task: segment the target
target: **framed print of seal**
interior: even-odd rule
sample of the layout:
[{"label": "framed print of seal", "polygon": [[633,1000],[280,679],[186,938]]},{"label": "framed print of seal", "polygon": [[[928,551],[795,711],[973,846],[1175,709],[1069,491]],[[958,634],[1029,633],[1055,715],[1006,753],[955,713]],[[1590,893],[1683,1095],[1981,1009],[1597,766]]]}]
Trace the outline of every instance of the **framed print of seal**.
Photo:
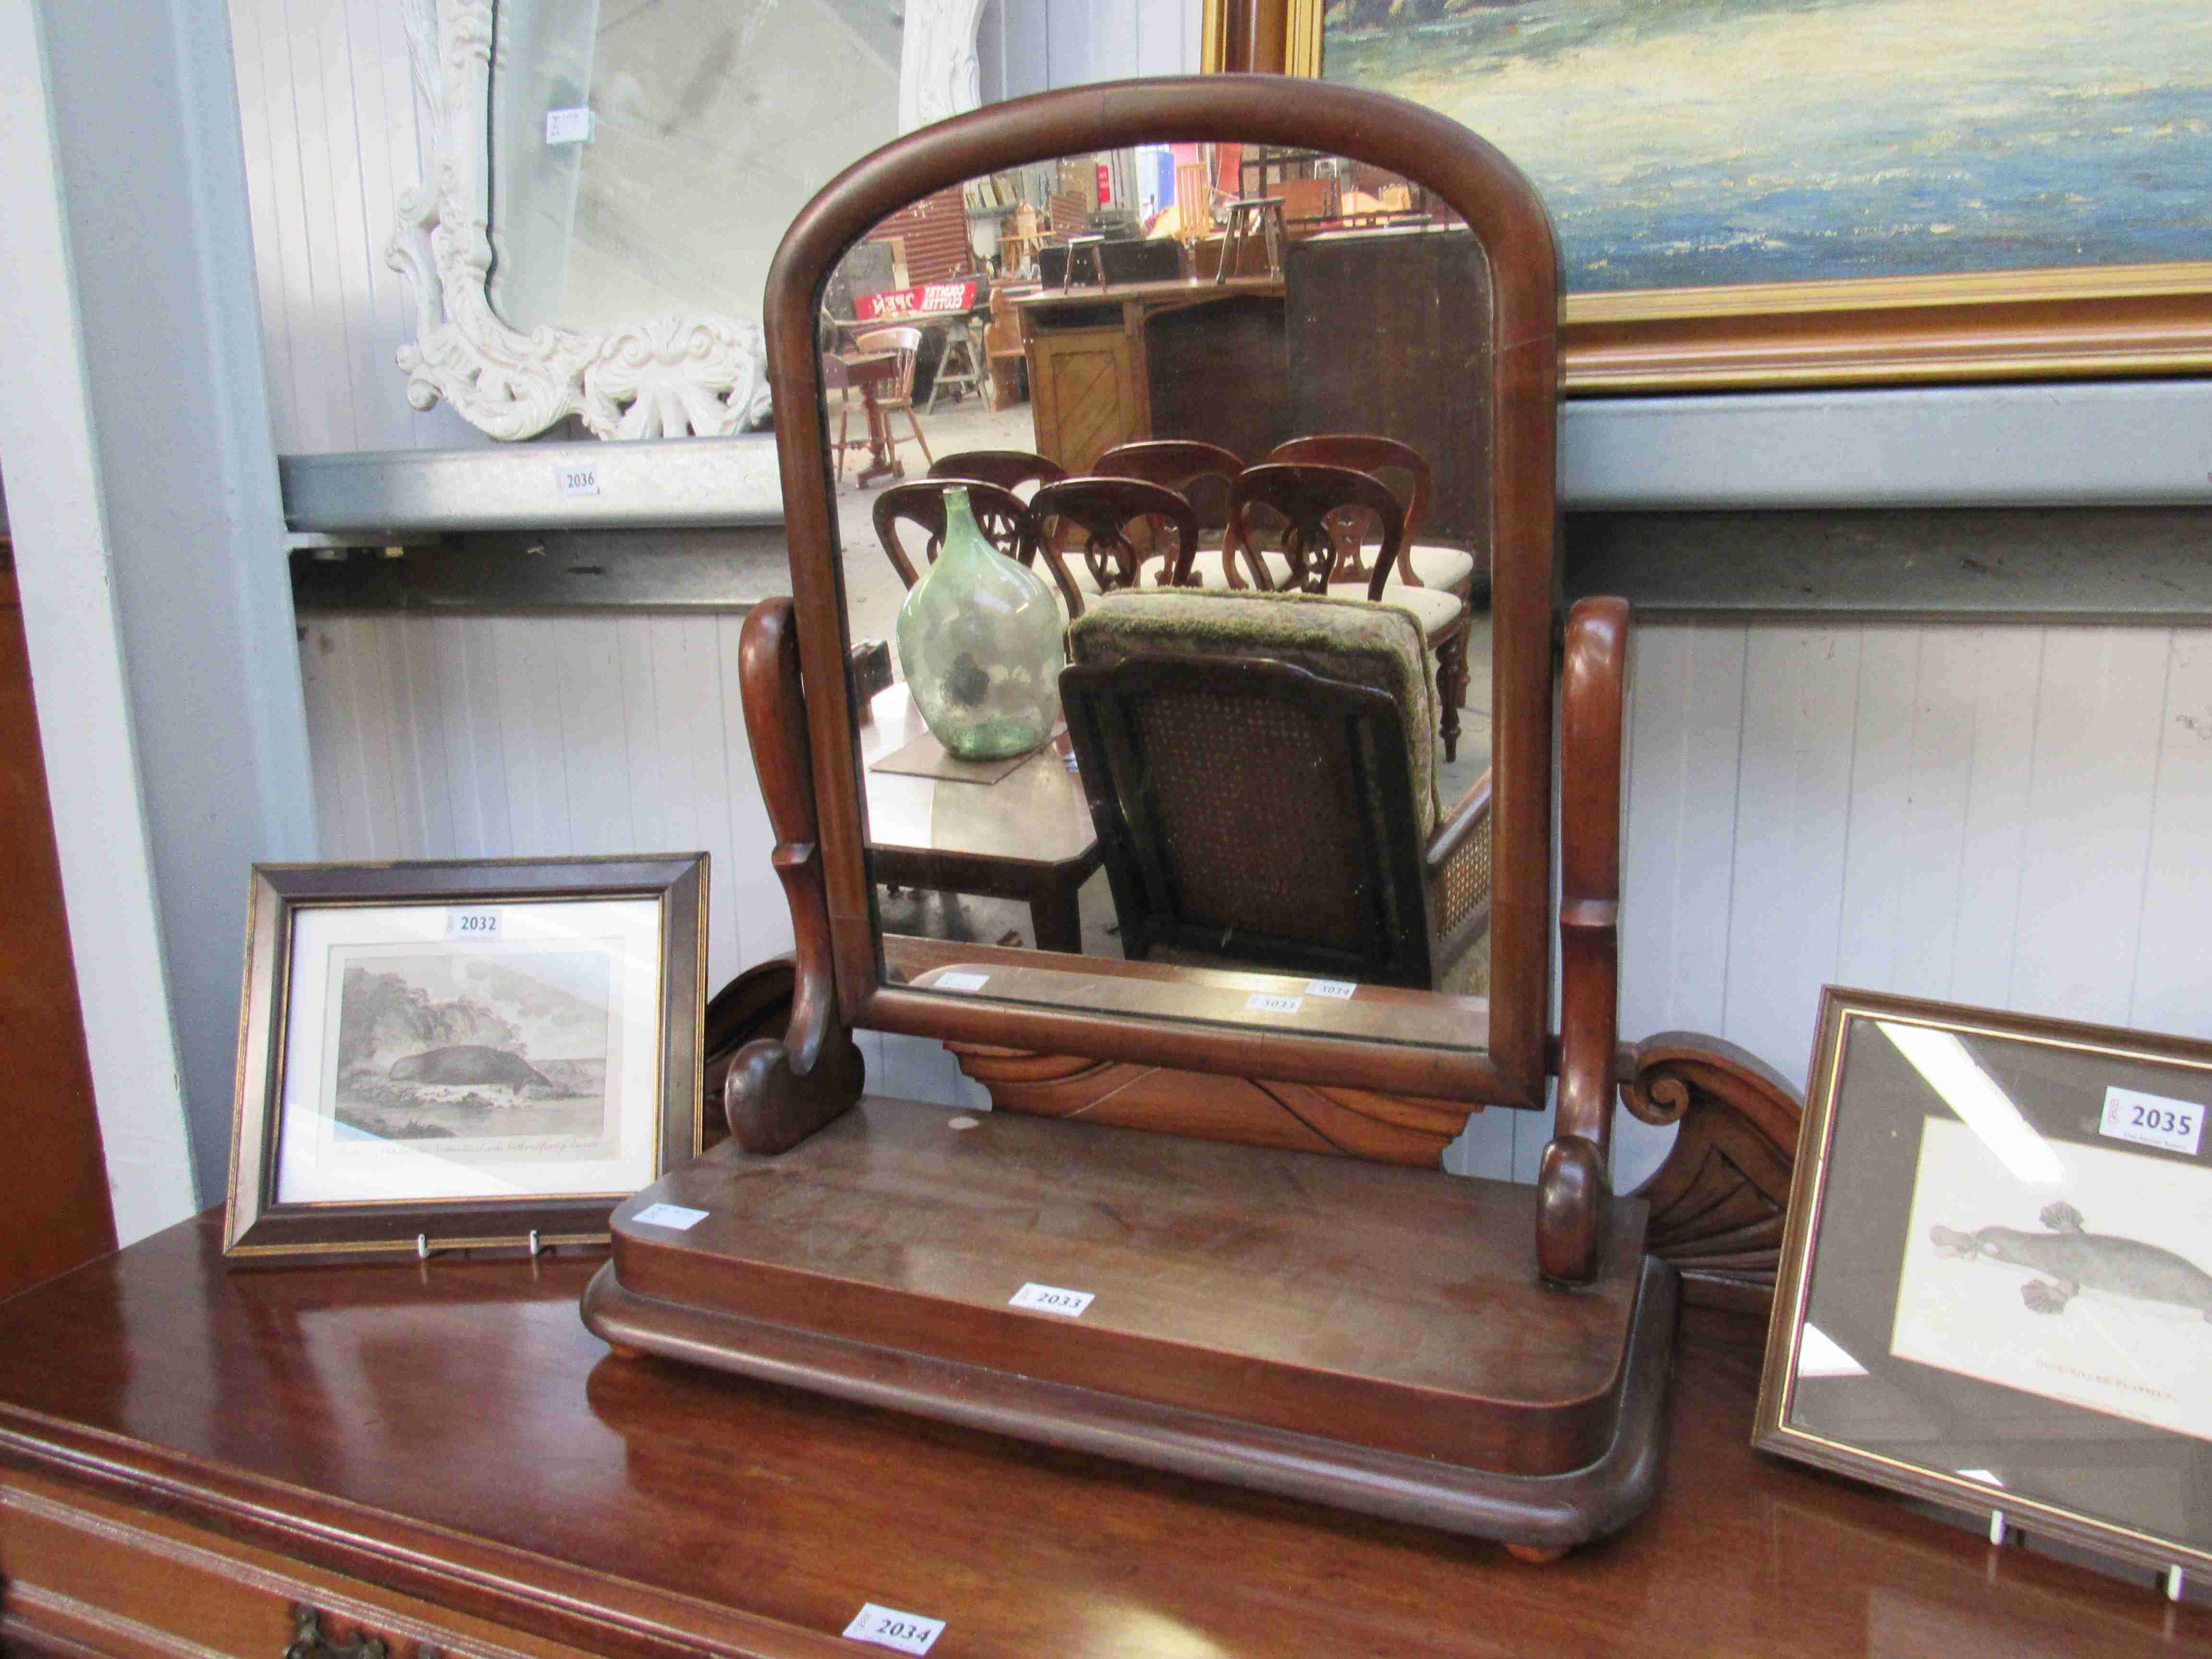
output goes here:
[{"label": "framed print of seal", "polygon": [[2172,1573],[2212,1569],[2212,1043],[1829,988],[1825,995],[1758,1412],[1760,1448]]},{"label": "framed print of seal", "polygon": [[252,878],[225,1248],[228,1258],[352,1255],[604,1241],[613,1205],[699,1151],[707,855],[680,854],[544,860],[256,866]]}]

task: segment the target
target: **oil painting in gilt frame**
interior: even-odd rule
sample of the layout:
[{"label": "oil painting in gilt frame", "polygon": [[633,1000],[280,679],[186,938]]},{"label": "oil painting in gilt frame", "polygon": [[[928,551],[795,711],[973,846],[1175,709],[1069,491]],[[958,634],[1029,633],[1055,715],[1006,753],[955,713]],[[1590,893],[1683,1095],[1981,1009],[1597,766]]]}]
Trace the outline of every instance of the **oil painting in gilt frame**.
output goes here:
[{"label": "oil painting in gilt frame", "polygon": [[228,1257],[368,1255],[516,1245],[536,1248],[604,1240],[613,1205],[700,1150],[705,854],[612,858],[258,866],[254,869],[225,1246]]},{"label": "oil painting in gilt frame", "polygon": [[2212,1569],[2212,1043],[1832,988],[1825,994],[1758,1412],[1757,1443],[1764,1449],[2170,1573]]},{"label": "oil painting in gilt frame", "polygon": [[1445,112],[1495,143],[1537,183],[1557,227],[1565,268],[1563,382],[1569,392],[2175,374],[2212,366],[2212,9],[2195,0],[2023,0],[1995,10],[1976,0],[1206,0],[1206,67],[1286,70],[1395,94]]}]

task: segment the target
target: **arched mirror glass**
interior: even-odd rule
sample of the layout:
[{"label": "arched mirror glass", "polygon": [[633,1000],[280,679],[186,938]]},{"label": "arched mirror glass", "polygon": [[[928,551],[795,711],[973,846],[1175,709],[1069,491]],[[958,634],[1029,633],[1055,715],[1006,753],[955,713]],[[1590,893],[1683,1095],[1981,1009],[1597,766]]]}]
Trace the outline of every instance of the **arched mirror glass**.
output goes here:
[{"label": "arched mirror glass", "polygon": [[1486,1044],[1490,966],[1492,316],[1488,258],[1459,216],[1419,180],[1353,157],[1249,143],[1176,143],[1075,154],[971,179],[901,207],[848,249],[824,289],[818,341],[883,983],[1035,1006],[1477,1049]]}]

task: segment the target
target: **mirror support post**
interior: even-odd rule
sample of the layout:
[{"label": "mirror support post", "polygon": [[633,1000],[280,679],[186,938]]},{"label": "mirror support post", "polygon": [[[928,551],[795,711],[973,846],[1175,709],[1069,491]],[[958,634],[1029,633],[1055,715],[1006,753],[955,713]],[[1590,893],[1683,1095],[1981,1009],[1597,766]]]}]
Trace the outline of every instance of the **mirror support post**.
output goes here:
[{"label": "mirror support post", "polygon": [[739,1049],[725,1079],[724,1108],[732,1137],[748,1153],[771,1154],[787,1151],[852,1106],[863,1090],[864,1061],[837,1007],[797,632],[792,599],[780,596],[755,606],[741,630],[739,678],[747,732],[776,845],[771,858],[790,905],[796,946],[796,984],[792,1015],[783,1039],[759,1038]]},{"label": "mirror support post", "polygon": [[1561,1036],[1554,1137],[1545,1150],[1539,1177],[1539,1267],[1545,1278],[1568,1285],[1595,1280],[1603,1248],[1618,1020],[1618,937],[1625,688],[1631,617],[1629,604],[1619,598],[1591,598],[1578,602],[1570,613],[1565,636],[1561,724]]}]

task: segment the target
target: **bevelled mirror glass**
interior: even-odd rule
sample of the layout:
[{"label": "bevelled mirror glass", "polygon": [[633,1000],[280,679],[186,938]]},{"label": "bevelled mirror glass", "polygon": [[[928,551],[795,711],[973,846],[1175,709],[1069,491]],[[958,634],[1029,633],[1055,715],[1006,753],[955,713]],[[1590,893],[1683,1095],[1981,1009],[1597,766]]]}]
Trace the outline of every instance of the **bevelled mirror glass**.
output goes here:
[{"label": "bevelled mirror glass", "polygon": [[[810,197],[846,165],[896,136],[901,78],[902,14],[890,0],[818,0],[781,7],[770,0],[500,0],[489,9],[495,43],[489,89],[489,230],[495,256],[486,284],[492,307],[512,328],[596,334],[666,313],[757,318],[768,265],[783,231]],[[732,214],[732,191],[742,191],[742,212]]]},{"label": "bevelled mirror glass", "polygon": [[1165,143],[1067,155],[969,179],[898,209],[849,247],[823,289],[818,337],[881,982],[974,1000],[1433,1046],[1486,1047],[1491,960],[1492,316],[1489,259],[1461,218],[1419,179],[1353,157],[1248,143]]}]

